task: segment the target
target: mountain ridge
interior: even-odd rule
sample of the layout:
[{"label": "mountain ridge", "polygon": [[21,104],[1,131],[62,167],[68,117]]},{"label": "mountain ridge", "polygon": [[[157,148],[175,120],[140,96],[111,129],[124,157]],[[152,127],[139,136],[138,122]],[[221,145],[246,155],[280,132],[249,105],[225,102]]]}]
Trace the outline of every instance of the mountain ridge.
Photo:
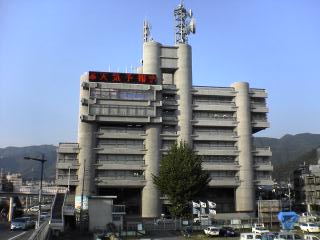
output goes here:
[{"label": "mountain ridge", "polygon": [[[317,159],[315,149],[320,146],[320,134],[304,133],[293,135],[287,134],[280,138],[264,137],[254,137],[254,147],[271,147],[272,154],[271,161],[274,167],[273,178],[278,179],[276,180],[287,179],[291,175],[294,169],[304,162],[315,164]],[[11,146],[3,148],[0,148],[0,168],[4,168],[5,171],[14,172],[20,172],[24,178],[29,179],[33,178],[36,179],[40,177],[40,164],[35,161],[23,160],[23,156],[40,157],[43,153],[47,161],[44,166],[44,174],[45,178],[51,180],[55,179],[56,155],[57,146],[46,144],[42,145],[19,147]]]}]

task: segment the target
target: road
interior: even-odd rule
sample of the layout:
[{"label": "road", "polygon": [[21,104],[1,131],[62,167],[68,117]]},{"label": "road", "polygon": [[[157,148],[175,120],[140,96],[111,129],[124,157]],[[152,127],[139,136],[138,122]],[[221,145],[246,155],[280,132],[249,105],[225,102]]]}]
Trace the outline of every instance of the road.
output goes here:
[{"label": "road", "polygon": [[0,239],[3,240],[26,240],[31,235],[34,230],[35,229],[30,229],[27,231],[10,231],[10,225],[6,222],[1,222],[0,225]]}]

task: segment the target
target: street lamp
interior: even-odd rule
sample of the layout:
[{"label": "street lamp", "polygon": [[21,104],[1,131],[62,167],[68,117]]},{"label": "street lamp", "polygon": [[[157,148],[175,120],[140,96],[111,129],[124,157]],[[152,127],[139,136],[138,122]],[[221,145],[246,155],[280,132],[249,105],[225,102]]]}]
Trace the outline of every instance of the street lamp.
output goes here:
[{"label": "street lamp", "polygon": [[38,205],[39,203],[38,220],[36,226],[36,228],[39,228],[40,223],[41,207],[42,191],[43,172],[43,167],[44,163],[48,160],[44,159],[44,155],[42,153],[42,158],[25,157],[23,158],[29,160],[34,160],[40,162],[41,162],[41,174],[40,183],[39,196]]}]

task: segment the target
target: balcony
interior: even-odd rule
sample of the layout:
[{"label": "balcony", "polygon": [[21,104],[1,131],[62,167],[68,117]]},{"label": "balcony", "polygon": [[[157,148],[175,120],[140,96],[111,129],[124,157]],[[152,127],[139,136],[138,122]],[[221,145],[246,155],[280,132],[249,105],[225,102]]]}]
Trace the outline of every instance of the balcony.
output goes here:
[{"label": "balcony", "polygon": [[256,185],[271,186],[275,185],[274,184],[273,180],[272,179],[271,174],[270,176],[266,176],[262,177],[263,176],[257,177],[256,177],[254,181]]},{"label": "balcony", "polygon": [[147,150],[145,149],[141,146],[133,148],[124,147],[120,147],[116,145],[109,145],[107,146],[100,146],[96,148],[95,149],[96,153],[99,154],[138,154],[136,155],[143,154]]},{"label": "balcony", "polygon": [[240,182],[238,177],[237,176],[233,177],[217,177],[211,176],[211,180],[208,185],[210,186],[208,187],[235,187],[240,185]]},{"label": "balcony", "polygon": [[82,115],[81,118],[82,121],[90,121],[113,122],[129,122],[140,123],[149,122],[152,120],[149,118],[156,118],[156,108],[154,105],[153,107],[141,106],[109,105],[105,104],[105,105],[99,104],[101,105],[89,105],[89,115]]},{"label": "balcony", "polygon": [[69,160],[59,159],[56,166],[59,169],[75,169],[75,170],[79,168],[79,163],[77,159],[72,161],[71,159],[71,161]]},{"label": "balcony", "polygon": [[192,90],[192,94],[194,95],[198,95],[215,96],[235,96],[235,92],[233,88],[229,87],[217,87],[199,86],[193,86]]},{"label": "balcony", "polygon": [[163,121],[168,122],[177,122],[178,120],[178,119],[176,115],[162,115],[162,117]]},{"label": "balcony", "polygon": [[268,113],[269,109],[268,111],[268,108],[267,108],[265,103],[251,103],[251,112],[262,113]]},{"label": "balcony", "polygon": [[268,171],[272,172],[273,171],[273,167],[271,163],[271,161],[255,161],[254,166],[255,170],[258,171]]},{"label": "balcony", "polygon": [[207,155],[222,156],[220,155],[227,156],[237,156],[239,152],[237,148],[233,147],[234,148],[212,147],[204,148],[200,147],[202,148],[194,148],[198,155]]},{"label": "balcony", "polygon": [[56,180],[56,185],[62,185],[67,186],[69,181],[69,185],[72,186],[77,186],[79,182],[78,177],[77,175],[71,175],[65,174],[67,175],[58,175],[57,179]]},{"label": "balcony", "polygon": [[272,155],[272,153],[270,147],[265,147],[263,148],[255,148],[253,151],[253,156],[264,156],[271,157]]},{"label": "balcony", "polygon": [[145,131],[136,131],[120,132],[122,131],[116,132],[117,131],[113,132],[106,131],[100,132],[102,131],[95,133],[97,134],[97,138],[104,139],[144,139],[145,137]]},{"label": "balcony", "polygon": [[235,103],[231,102],[221,102],[215,101],[217,102],[209,101],[196,101],[193,105],[193,110],[204,111],[218,111],[235,112],[236,110],[236,108]]},{"label": "balcony", "polygon": [[251,97],[255,97],[266,98],[268,97],[268,95],[265,89],[261,89],[251,88],[249,92],[251,96]]},{"label": "balcony", "polygon": [[143,170],[145,169],[145,165],[144,161],[99,161],[99,162],[94,165],[96,165],[96,169],[101,170]]},{"label": "balcony", "polygon": [[237,125],[236,118],[232,118],[234,117],[230,118],[201,118],[203,119],[196,118],[193,120],[192,121],[193,126],[207,126],[230,127],[236,127]]},{"label": "balcony", "polygon": [[193,140],[209,141],[211,140],[224,141],[236,141],[237,135],[233,132],[228,131],[224,132],[218,132],[205,131],[201,132],[194,132],[193,136],[192,134]]},{"label": "balcony", "polygon": [[203,161],[202,164],[203,170],[212,171],[212,170],[217,171],[224,171],[228,170],[233,171],[238,171],[240,167],[238,162],[227,162],[223,161],[219,162],[215,161],[213,162],[209,162]]},{"label": "balcony", "polygon": [[141,187],[145,186],[145,181],[144,176],[116,176],[112,177],[96,177],[95,179],[96,185],[100,186],[117,187],[121,186],[126,187]]},{"label": "balcony", "polygon": [[59,148],[58,146],[57,152],[63,154],[68,154],[68,153],[72,154],[79,153],[79,147],[78,143],[59,143]]},{"label": "balcony", "polygon": [[270,123],[266,120],[268,119],[253,119],[252,122],[252,127],[257,130],[262,130],[266,128],[269,128],[270,127]]},{"label": "balcony", "polygon": [[173,106],[177,106],[178,105],[177,100],[173,99],[163,99],[162,102],[163,102],[163,106],[169,106],[169,105]]}]

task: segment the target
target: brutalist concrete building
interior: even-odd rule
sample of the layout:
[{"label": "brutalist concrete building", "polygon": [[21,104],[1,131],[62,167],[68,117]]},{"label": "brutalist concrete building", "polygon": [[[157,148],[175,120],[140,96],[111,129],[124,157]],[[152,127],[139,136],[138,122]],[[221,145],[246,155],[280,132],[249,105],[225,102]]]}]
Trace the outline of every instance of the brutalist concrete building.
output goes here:
[{"label": "brutalist concrete building", "polygon": [[212,180],[209,184],[209,190],[204,198],[216,202],[218,213],[243,212],[253,212],[255,208],[255,188],[260,185],[272,185],[271,173],[273,169],[270,159],[271,153],[270,148],[254,148],[253,143],[253,134],[268,127],[266,100],[267,94],[264,89],[251,88],[247,82],[237,82],[228,87],[192,86],[192,48],[187,42],[188,33],[195,31],[192,19],[188,21],[190,15],[181,4],[174,10],[177,22],[176,45],[166,46],[149,39],[149,30],[147,22],[144,27],[143,62],[137,73],[87,72],[80,77],[79,127],[77,143],[60,143],[58,150],[57,173],[57,184],[61,186],[70,186],[70,190],[77,196],[108,195],[117,196],[114,204],[125,204],[127,214],[138,215],[145,217],[157,217],[164,211],[163,196],[160,195],[152,181],[152,174],[158,174],[161,158],[175,141],[185,140],[203,159],[203,170],[209,172]]}]

